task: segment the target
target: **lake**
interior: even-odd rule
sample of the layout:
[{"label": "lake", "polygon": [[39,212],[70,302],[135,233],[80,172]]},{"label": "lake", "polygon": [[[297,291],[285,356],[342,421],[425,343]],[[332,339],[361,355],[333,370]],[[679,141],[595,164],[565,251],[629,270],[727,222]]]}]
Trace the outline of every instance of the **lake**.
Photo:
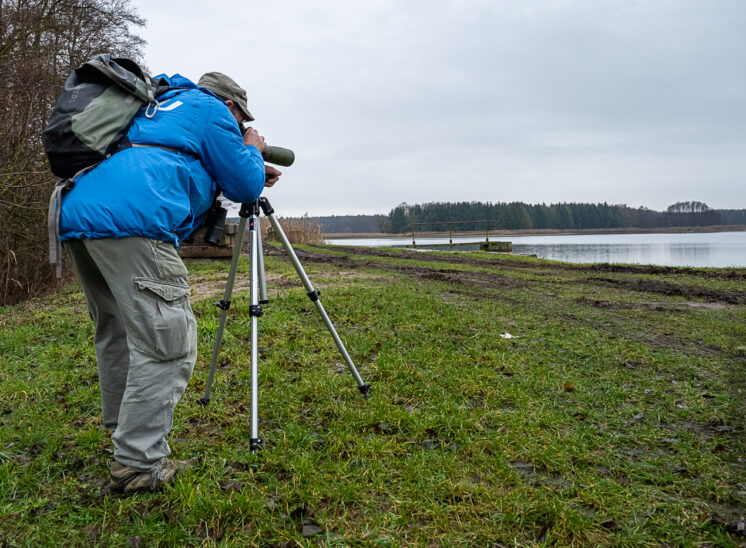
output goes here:
[{"label": "lake", "polygon": [[[631,263],[673,266],[712,267],[746,267],[746,232],[717,232],[709,233],[602,234],[521,236],[490,236],[490,241],[512,241],[514,255],[534,255],[546,259],[582,263],[604,262],[609,263]],[[411,238],[342,239],[326,240],[330,245],[377,246],[411,246]],[[416,238],[417,245],[440,244],[449,244],[449,237],[439,238]],[[483,241],[485,238],[469,237],[453,238],[454,244]]]}]

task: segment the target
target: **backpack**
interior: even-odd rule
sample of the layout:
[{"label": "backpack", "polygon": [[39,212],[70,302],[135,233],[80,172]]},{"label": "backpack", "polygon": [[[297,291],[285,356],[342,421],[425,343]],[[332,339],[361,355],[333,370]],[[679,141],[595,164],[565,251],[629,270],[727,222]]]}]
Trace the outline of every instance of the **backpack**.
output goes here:
[{"label": "backpack", "polygon": [[43,134],[44,147],[53,173],[62,178],[72,177],[82,169],[98,163],[113,153],[126,133],[133,118],[143,104],[147,104],[146,116],[152,117],[160,106],[155,98],[170,88],[164,80],[153,81],[135,62],[128,59],[112,59],[109,54],[100,54],[75,69],[67,79]]},{"label": "backpack", "polygon": [[131,145],[125,137],[133,118],[143,105],[147,105],[145,113],[149,118],[155,115],[159,107],[157,97],[169,89],[168,83],[163,79],[154,81],[137,63],[129,59],[113,58],[108,54],[100,54],[75,69],[67,79],[43,134],[44,147],[53,173],[60,178],[50,198],[48,220],[50,243],[50,262],[57,265],[57,277],[61,277],[61,247],[58,228],[62,193],[72,188],[76,177],[96,166],[111,155]]}]

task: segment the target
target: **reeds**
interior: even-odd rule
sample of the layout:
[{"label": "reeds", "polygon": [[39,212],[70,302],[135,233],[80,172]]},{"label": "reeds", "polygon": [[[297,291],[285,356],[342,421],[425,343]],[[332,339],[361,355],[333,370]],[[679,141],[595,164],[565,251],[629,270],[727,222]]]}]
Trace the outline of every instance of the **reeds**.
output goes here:
[{"label": "reeds", "polygon": [[[310,244],[319,245],[324,243],[322,235],[322,231],[320,222],[309,218],[307,215],[299,218],[276,218],[282,229],[291,244]],[[273,230],[268,218],[262,217],[260,222],[263,237],[265,241],[273,240]]]}]

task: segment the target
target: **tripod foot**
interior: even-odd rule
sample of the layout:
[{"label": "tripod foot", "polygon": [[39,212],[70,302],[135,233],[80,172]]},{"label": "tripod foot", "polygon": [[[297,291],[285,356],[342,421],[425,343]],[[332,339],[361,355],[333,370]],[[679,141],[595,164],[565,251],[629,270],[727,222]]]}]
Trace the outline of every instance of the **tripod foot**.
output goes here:
[{"label": "tripod foot", "polygon": [[198,400],[197,401],[198,404],[204,407],[206,407],[211,399],[203,397]]},{"label": "tripod foot", "polygon": [[263,448],[263,440],[260,438],[250,438],[250,449],[252,453],[253,453]]},{"label": "tripod foot", "polygon": [[362,386],[358,386],[358,388],[362,395],[366,398],[368,398],[371,387],[371,385],[369,384],[363,384]]}]

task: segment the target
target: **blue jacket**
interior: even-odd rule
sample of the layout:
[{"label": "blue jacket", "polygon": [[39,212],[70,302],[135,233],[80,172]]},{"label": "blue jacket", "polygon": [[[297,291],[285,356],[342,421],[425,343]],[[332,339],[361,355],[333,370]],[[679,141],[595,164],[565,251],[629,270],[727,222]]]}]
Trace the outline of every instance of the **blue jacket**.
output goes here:
[{"label": "blue jacket", "polygon": [[257,147],[244,145],[237,123],[230,111],[218,98],[178,74],[168,78],[171,85],[189,89],[171,89],[159,97],[160,108],[151,120],[144,115],[144,106],[135,117],[127,135],[131,143],[166,146],[177,151],[158,148],[129,148],[115,154],[84,175],[78,177],[73,188],[62,200],[59,231],[61,240],[115,238],[138,236],[172,242],[176,247],[198,227],[213,202],[218,184],[226,197],[237,202],[251,202],[257,199],[264,188],[265,175],[263,158]]}]

